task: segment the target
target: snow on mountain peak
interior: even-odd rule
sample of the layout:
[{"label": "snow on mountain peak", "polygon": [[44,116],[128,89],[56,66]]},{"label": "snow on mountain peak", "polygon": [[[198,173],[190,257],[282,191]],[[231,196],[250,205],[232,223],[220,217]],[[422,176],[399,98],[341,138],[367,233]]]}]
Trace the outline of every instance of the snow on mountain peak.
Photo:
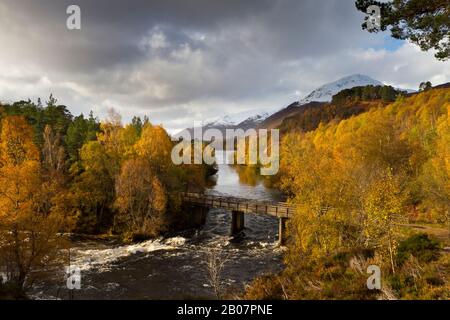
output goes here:
[{"label": "snow on mountain peak", "polygon": [[243,123],[247,124],[252,123],[258,124],[265,120],[269,115],[269,113],[265,112],[255,115],[253,114],[253,110],[249,112],[243,112],[222,117],[208,123],[207,126],[211,127],[218,126],[237,126]]},{"label": "snow on mountain peak", "polygon": [[209,125],[219,125],[224,126],[235,125],[235,120],[230,117],[230,116],[227,115],[223,117],[209,123]]},{"label": "snow on mountain peak", "polygon": [[303,105],[310,102],[314,101],[321,102],[328,102],[332,100],[332,96],[338,93],[343,90],[348,89],[359,86],[375,85],[374,86],[385,85],[377,80],[373,79],[368,76],[360,74],[355,74],[340,79],[336,81],[326,84],[318,88],[312,92],[307,96],[298,102],[298,105]]},{"label": "snow on mountain peak", "polygon": [[262,122],[269,117],[269,113],[265,112],[264,113],[251,116],[241,122],[241,123],[246,122],[253,122],[257,124],[261,123]]}]

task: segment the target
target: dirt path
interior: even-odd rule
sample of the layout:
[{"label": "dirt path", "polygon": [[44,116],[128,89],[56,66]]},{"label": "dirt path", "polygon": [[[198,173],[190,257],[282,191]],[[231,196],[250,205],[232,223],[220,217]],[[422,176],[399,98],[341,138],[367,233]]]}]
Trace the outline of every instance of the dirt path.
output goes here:
[{"label": "dirt path", "polygon": [[448,229],[444,227],[436,225],[420,224],[405,224],[404,227],[411,229],[417,232],[423,232],[428,234],[433,238],[439,241],[444,243],[444,251],[445,251],[450,254],[450,237]]}]

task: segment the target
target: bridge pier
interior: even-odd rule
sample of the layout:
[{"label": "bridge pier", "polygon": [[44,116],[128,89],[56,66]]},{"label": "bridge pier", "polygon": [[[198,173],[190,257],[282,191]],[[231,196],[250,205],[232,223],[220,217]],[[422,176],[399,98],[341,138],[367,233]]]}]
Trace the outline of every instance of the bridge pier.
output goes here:
[{"label": "bridge pier", "polygon": [[244,228],[244,212],[238,211],[232,211],[231,230],[231,235],[235,235],[242,231]]},{"label": "bridge pier", "polygon": [[208,208],[202,207],[204,206],[192,205],[186,205],[184,209],[190,213],[189,217],[188,217],[184,223],[185,226],[192,227],[199,227],[203,226],[206,222],[207,212],[208,214]]},{"label": "bridge pier", "polygon": [[244,229],[244,214],[254,213],[255,214],[263,214],[279,218],[279,245],[285,245],[287,241],[286,224],[287,220],[292,217],[297,207],[287,203],[271,202],[240,198],[230,197],[226,197],[218,195],[210,195],[202,193],[193,193],[187,192],[182,194],[183,204],[197,207],[201,207],[194,210],[194,217],[189,217],[191,221],[197,221],[204,224],[206,218],[206,214],[210,208],[217,208],[226,210],[228,213],[233,207],[231,223],[231,234],[236,235]]},{"label": "bridge pier", "polygon": [[284,246],[286,243],[287,238],[286,231],[286,226],[287,218],[281,217],[279,219],[279,244],[280,246]]}]

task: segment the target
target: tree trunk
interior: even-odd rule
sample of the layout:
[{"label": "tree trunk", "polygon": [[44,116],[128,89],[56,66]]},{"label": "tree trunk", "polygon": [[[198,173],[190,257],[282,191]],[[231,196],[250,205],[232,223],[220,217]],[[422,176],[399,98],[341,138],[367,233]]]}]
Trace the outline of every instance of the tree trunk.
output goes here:
[{"label": "tree trunk", "polygon": [[395,274],[395,269],[393,255],[392,237],[391,222],[389,222],[389,246],[390,256],[391,266],[393,274]]}]

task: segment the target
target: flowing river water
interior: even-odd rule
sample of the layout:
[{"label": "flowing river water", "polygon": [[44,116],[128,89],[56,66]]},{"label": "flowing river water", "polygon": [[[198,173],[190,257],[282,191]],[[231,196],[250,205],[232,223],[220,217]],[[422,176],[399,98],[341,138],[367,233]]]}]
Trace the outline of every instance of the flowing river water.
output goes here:
[{"label": "flowing river water", "polygon": [[[231,292],[242,292],[245,286],[256,277],[265,273],[276,272],[282,269],[282,249],[277,246],[278,228],[278,221],[273,217],[249,214],[245,216],[245,231],[237,237],[230,237],[231,213],[221,209],[210,209],[207,216],[206,224],[201,229],[182,232],[170,238],[151,240],[131,245],[121,245],[107,242],[87,241],[74,242],[71,251],[71,265],[81,268],[81,290],[73,290],[73,299],[192,299],[215,298],[214,292],[208,282],[208,275],[206,263],[210,250],[218,250],[226,260],[222,275],[225,290]],[[254,182],[250,185],[244,182],[233,167],[225,164],[220,165],[214,186],[206,191],[209,193],[264,200],[281,201],[283,196],[276,190],[265,187],[261,182]],[[33,297],[38,298],[56,298],[67,299],[69,295],[63,280],[62,285],[55,289],[37,285]]]}]

